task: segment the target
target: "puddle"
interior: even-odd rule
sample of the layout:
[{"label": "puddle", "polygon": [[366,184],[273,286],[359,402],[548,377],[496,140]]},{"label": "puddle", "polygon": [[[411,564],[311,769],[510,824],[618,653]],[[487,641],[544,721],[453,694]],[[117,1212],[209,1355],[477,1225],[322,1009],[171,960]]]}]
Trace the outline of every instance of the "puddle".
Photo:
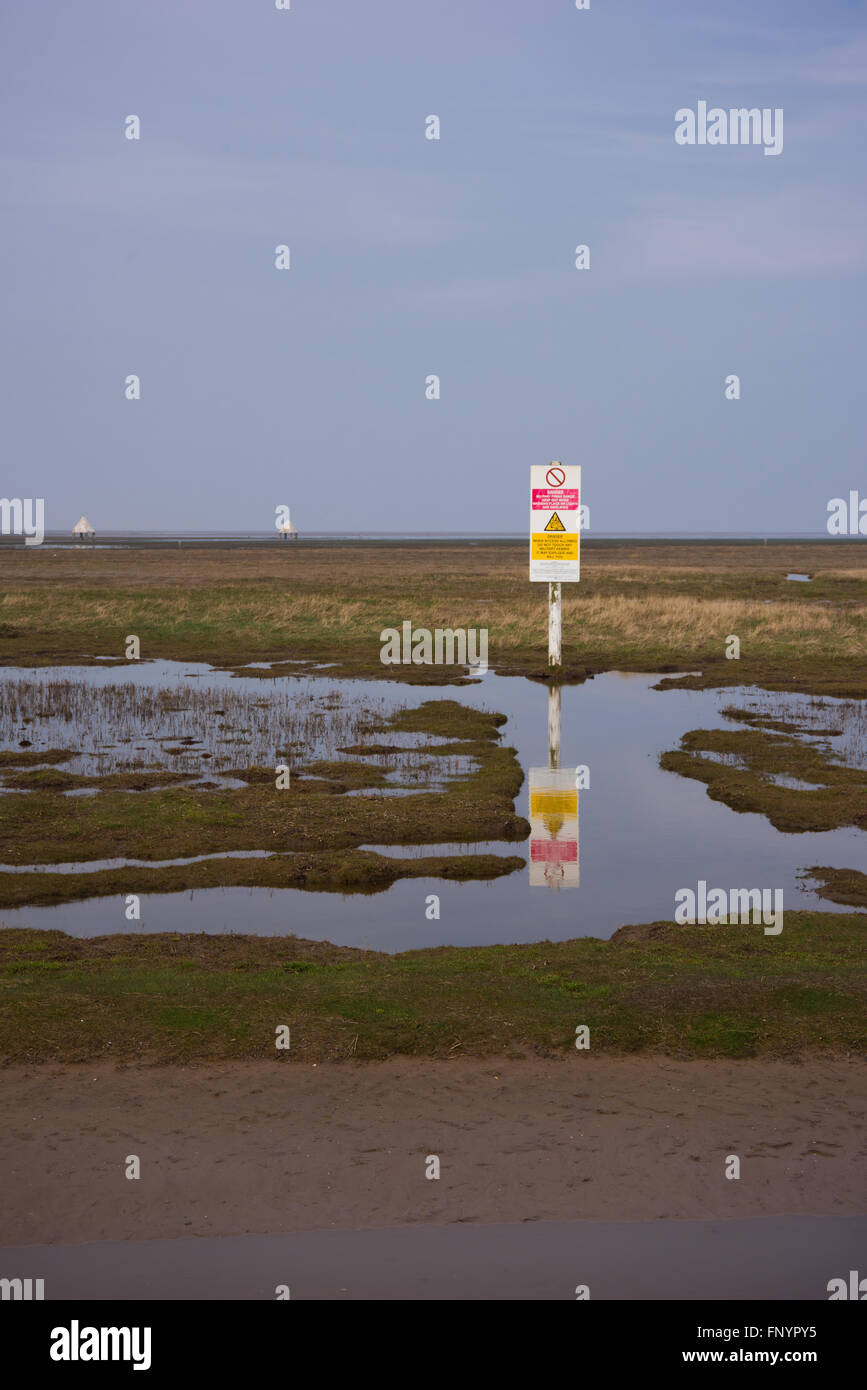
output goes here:
[{"label": "puddle", "polygon": [[[815,790],[825,784],[818,782],[811,782],[784,774],[778,773],[763,773],[762,780],[767,783],[792,790],[803,790],[808,791]],[[701,760],[743,771],[748,769],[738,754],[728,753],[722,753],[712,750],[701,750],[699,755]]]},{"label": "puddle", "polygon": [[502,856],[524,855],[525,849],[524,842],[494,841],[479,842],[392,846],[369,844],[359,848],[393,858],[415,859],[442,856],[495,854]]},{"label": "puddle", "polygon": [[[864,765],[867,713],[860,702],[771,695],[742,687],[720,691],[652,690],[660,676],[610,673],[562,691],[562,767],[587,766],[590,785],[578,791],[571,873],[578,886],[559,891],[532,883],[529,843],[432,846],[372,846],[393,857],[489,852],[525,857],[529,866],[515,874],[482,883],[426,879],[400,880],[380,894],[348,894],[260,888],[221,888],[141,896],[141,922],[126,922],[123,897],[99,898],[53,907],[13,909],[0,914],[4,925],[50,927],[78,936],[160,931],[288,934],[389,951],[431,947],[609,935],[623,924],[673,918],[676,891],[699,882],[784,889],[784,907],[844,911],[804,890],[796,875],[811,864],[867,870],[865,834],[852,828],[809,834],[780,834],[759,814],[738,814],[708,797],[703,783],[661,771],[656,760],[691,728],[733,729],[721,708],[744,705],[812,728],[842,728],[834,753],[843,761]],[[219,699],[232,689],[271,707],[270,720],[304,695],[304,715],[339,698],[340,708],[323,711],[319,740],[340,758],[339,747],[383,736],[348,732],[347,706],[382,712],[443,696],[441,688],[301,676],[241,677],[203,667],[194,672],[194,687],[213,711],[229,708]],[[446,698],[507,714],[502,743],[516,748],[524,771],[548,767],[548,691],[544,686],[488,672],[479,685],[450,687]],[[134,683],[190,688],[186,664],[156,663],[134,669]],[[103,668],[72,668],[94,690],[129,681],[129,666],[120,673]],[[140,757],[144,731],[130,719],[128,729],[102,728],[104,742],[130,735],[127,755]],[[516,810],[529,818],[529,788],[526,780],[516,800]],[[440,899],[440,917],[429,921],[425,901],[433,893]],[[408,749],[406,755],[435,763],[428,753]],[[210,780],[213,763],[205,762],[199,774]],[[57,871],[94,870],[92,863]],[[35,745],[36,720],[26,728]],[[43,682],[58,673],[41,672]],[[340,730],[327,731],[333,718]]]},{"label": "puddle", "polygon": [[[825,749],[835,762],[851,767],[867,770],[867,701],[803,696],[787,693],[758,692],[749,689],[735,692],[735,697],[728,703],[750,713],[796,727],[784,729],[764,729],[765,733],[796,738],[807,745]],[[749,723],[732,718],[728,724],[729,728],[747,729]]]},{"label": "puddle", "polygon": [[[526,1219],[502,1224],[464,1223],[304,1231],[288,1235],[203,1236],[25,1246],[1,1251],[4,1267],[22,1278],[43,1279],[49,1299],[78,1305],[84,1300],[146,1302],[150,1300],[270,1301],[289,1273],[292,1301],[562,1301],[571,1297],[578,1276],[590,1286],[595,1300],[729,1301],[735,1288],[741,1301],[769,1300],[768,1322],[783,1301],[826,1301],[828,1274],[862,1267],[867,1217],[800,1214],[745,1218],[551,1221]],[[707,1346],[730,1347],[707,1338]]]},{"label": "puddle", "polygon": [[812,582],[812,576],[806,574],[796,573],[789,573],[786,577],[788,581],[805,582]]},{"label": "puddle", "polygon": [[770,775],[767,780],[778,786],[793,790],[803,790],[808,791],[815,790],[823,784],[819,783],[813,783],[789,776],[781,774]]},{"label": "puddle", "polygon": [[93,873],[105,870],[112,870],[130,866],[155,868],[181,866],[214,859],[259,858],[281,857],[272,851],[223,851],[184,858],[165,860],[148,860],[129,858],[120,858],[22,866],[18,865],[0,864],[0,873],[53,873],[70,874]]},{"label": "puddle", "polygon": [[[8,672],[0,683],[0,750],[31,754],[60,749],[75,749],[75,756],[55,766],[71,774],[92,776],[131,771],[167,769],[235,788],[246,785],[240,780],[218,775],[255,766],[296,765],[316,760],[339,762],[359,755],[342,753],[340,746],[381,742],[381,734],[370,732],[399,703],[374,682],[366,682],[363,694],[345,682],[324,682],[320,676],[280,674],[271,678],[238,676],[203,664],[192,667],[172,662],[144,662],[117,667],[60,667]],[[424,735],[407,735],[400,741],[403,751],[370,761],[391,771],[396,786],[422,789],[429,786]],[[439,781],[461,774],[465,762],[440,760]],[[261,669],[269,663],[251,663]]]}]

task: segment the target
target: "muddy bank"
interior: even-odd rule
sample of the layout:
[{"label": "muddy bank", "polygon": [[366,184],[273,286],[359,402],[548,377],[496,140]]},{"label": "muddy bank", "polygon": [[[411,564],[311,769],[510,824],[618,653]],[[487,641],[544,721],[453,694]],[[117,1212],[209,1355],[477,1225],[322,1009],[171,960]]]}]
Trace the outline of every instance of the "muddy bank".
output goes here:
[{"label": "muddy bank", "polygon": [[814,866],[804,872],[803,878],[809,882],[813,892],[820,898],[839,903],[859,907],[867,907],[867,875],[857,870],[840,870],[824,866]]},{"label": "muddy bank", "polygon": [[[8,1195],[0,1221],[2,1245],[227,1235],[395,1225],[591,1219],[733,1218],[786,1213],[841,1214],[863,1212],[867,1063],[853,1060],[777,1063],[607,1059],[575,1053],[561,1060],[423,1062],[405,1059],[382,1063],[292,1067],[263,1063],[120,1070],[110,1065],[9,1069],[3,1075],[3,1124],[0,1134],[0,1190]],[[141,1179],[126,1180],[124,1161],[132,1153],[141,1159]],[[725,1180],[726,1156],[741,1157],[741,1180]],[[440,1157],[440,1180],[425,1179],[427,1155]]]}]

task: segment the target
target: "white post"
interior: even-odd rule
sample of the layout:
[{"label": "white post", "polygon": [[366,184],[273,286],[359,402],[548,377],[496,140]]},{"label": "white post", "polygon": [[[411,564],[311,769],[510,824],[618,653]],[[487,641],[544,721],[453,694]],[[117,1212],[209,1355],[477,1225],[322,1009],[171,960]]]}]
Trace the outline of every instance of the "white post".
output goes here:
[{"label": "white post", "polygon": [[560,582],[551,582],[549,586],[549,618],[548,629],[549,667],[560,667],[562,663],[562,605],[561,598],[562,590]]}]

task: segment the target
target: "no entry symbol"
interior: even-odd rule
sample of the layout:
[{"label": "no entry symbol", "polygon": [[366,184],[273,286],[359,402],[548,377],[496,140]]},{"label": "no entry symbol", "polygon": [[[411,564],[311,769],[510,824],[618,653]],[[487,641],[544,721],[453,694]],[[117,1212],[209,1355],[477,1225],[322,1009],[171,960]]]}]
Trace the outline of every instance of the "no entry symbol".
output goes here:
[{"label": "no entry symbol", "polygon": [[565,482],[565,473],[564,469],[557,467],[552,467],[547,470],[546,475],[546,481],[549,487],[561,487]]}]

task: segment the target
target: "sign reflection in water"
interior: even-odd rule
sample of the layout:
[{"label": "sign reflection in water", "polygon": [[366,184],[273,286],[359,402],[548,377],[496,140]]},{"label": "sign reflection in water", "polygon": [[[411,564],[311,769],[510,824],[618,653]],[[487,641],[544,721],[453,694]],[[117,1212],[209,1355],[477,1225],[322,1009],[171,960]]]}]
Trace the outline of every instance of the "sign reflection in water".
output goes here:
[{"label": "sign reflection in water", "polygon": [[548,729],[549,767],[529,769],[529,816],[531,827],[529,858],[530,885],[557,889],[579,886],[577,768],[560,768],[561,714],[561,690],[559,686],[550,686],[548,693]]}]

